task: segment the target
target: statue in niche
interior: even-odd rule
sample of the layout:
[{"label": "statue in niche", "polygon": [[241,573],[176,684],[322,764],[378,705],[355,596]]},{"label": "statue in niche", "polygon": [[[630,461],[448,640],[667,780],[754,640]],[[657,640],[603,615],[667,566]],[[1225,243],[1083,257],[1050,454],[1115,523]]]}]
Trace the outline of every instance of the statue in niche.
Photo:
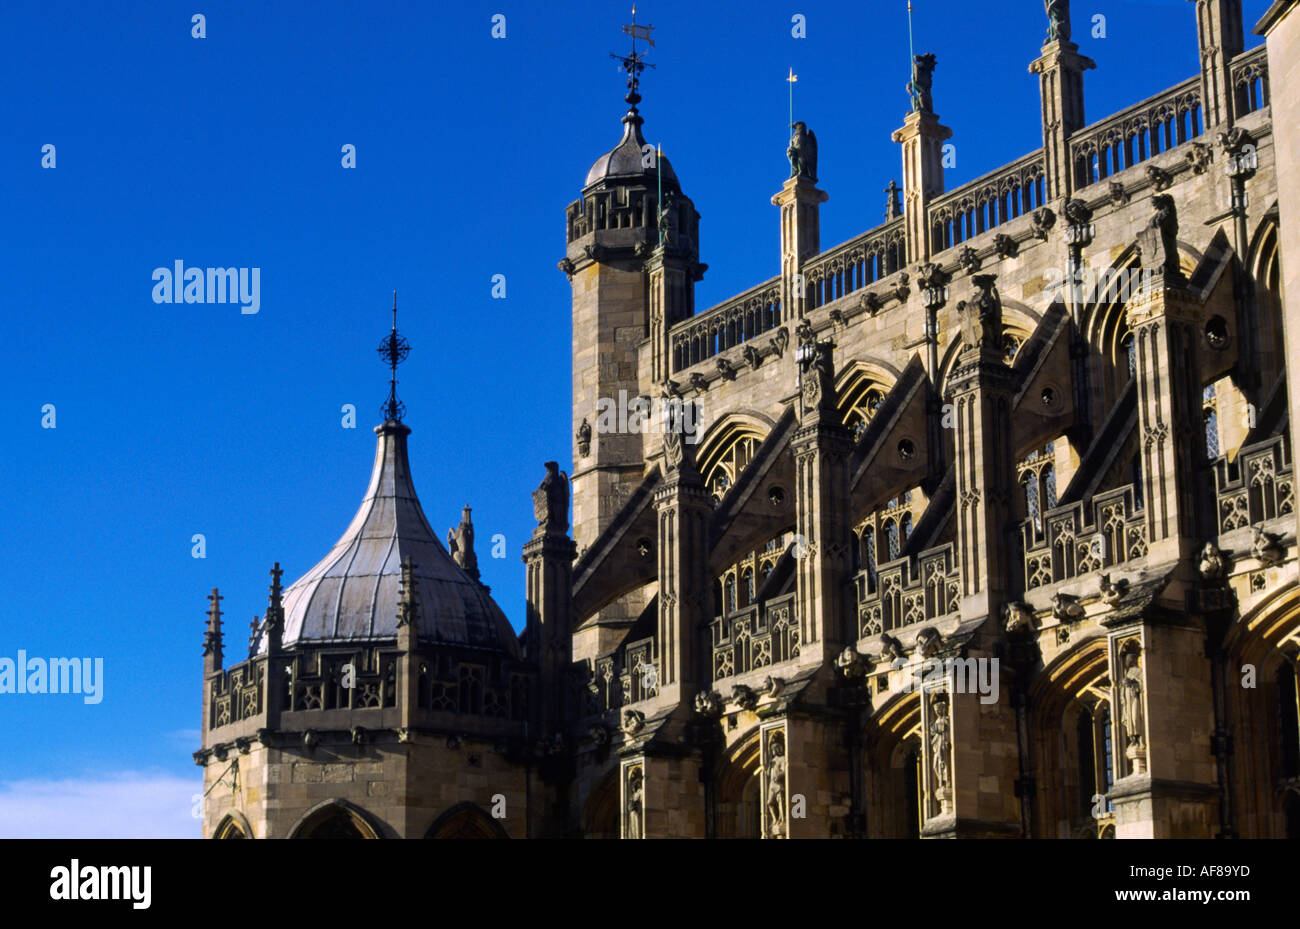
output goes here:
[{"label": "statue in niche", "polygon": [[1047,38],[1048,42],[1068,42],[1071,37],[1071,32],[1069,0],[1045,0],[1045,6],[1049,24]]},{"label": "statue in niche", "polygon": [[933,74],[936,64],[936,55],[928,54],[914,56],[911,81],[907,84],[907,89],[911,102],[913,112],[932,114],[933,110],[932,88]]},{"label": "statue in niche", "polygon": [[1142,696],[1143,684],[1142,671],[1139,665],[1139,649],[1135,646],[1124,651],[1122,660],[1123,666],[1121,683],[1123,716],[1126,735],[1129,746],[1140,750],[1143,745],[1144,718]]},{"label": "statue in niche", "polygon": [[949,791],[950,779],[949,754],[951,736],[947,710],[947,699],[942,695],[937,695],[931,703],[932,716],[929,731],[932,766],[935,782],[935,795],[940,804],[941,812],[947,812],[950,805]]},{"label": "statue in niche", "polygon": [[769,837],[778,838],[785,836],[786,810],[786,764],[784,738],[781,732],[772,732],[768,738],[769,761],[767,771],[767,806]]},{"label": "statue in niche", "polygon": [[471,519],[471,508],[465,504],[462,513],[462,519],[457,527],[449,528],[447,538],[448,548],[456,564],[476,579],[479,575],[477,567],[477,559],[474,550],[474,534]]},{"label": "statue in niche", "polygon": [[790,178],[805,178],[815,183],[817,179],[817,142],[815,133],[807,129],[805,122],[799,121],[792,125],[793,134],[787,153],[791,168]]},{"label": "statue in niche", "polygon": [[631,839],[639,839],[643,837],[643,793],[644,785],[643,773],[641,767],[632,767],[628,774],[626,807],[627,827],[627,837]]},{"label": "statue in niche", "polygon": [[546,474],[538,488],[532,495],[535,517],[539,528],[560,533],[566,532],[568,528],[569,486],[567,474],[559,470],[557,461],[545,462]]}]

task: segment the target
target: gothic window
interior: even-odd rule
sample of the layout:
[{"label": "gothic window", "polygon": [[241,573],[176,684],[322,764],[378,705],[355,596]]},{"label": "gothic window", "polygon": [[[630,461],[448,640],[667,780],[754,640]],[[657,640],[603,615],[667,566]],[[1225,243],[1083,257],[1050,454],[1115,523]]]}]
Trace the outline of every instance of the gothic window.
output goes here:
[{"label": "gothic window", "polygon": [[1057,506],[1057,491],[1054,467],[1054,441],[1032,452],[1018,465],[1019,479],[1024,492],[1026,518],[1032,521],[1036,533],[1042,534],[1044,526],[1043,517],[1046,511]]},{"label": "gothic window", "polygon": [[752,431],[737,429],[724,435],[721,445],[710,443],[713,447],[702,455],[700,470],[707,488],[715,503],[721,500],[738,479],[751,460],[761,441],[761,437]]},{"label": "gothic window", "polygon": [[1093,804],[1093,796],[1096,792],[1096,756],[1094,742],[1094,727],[1092,714],[1085,709],[1078,716],[1076,731],[1079,768],[1079,811],[1082,816],[1091,816]]},{"label": "gothic window", "polygon": [[725,611],[729,614],[736,611],[737,607],[736,584],[734,574],[728,574],[724,583],[724,599]]},{"label": "gothic window", "polygon": [[1003,352],[1004,360],[1007,365],[1011,365],[1022,344],[1022,340],[1015,335],[1009,333],[1005,333],[1003,339]]},{"label": "gothic window", "polygon": [[1221,456],[1220,448],[1216,392],[1215,387],[1212,383],[1204,388],[1203,397],[1203,412],[1206,456],[1212,460]]},{"label": "gothic window", "polygon": [[1135,339],[1130,331],[1123,336],[1120,343],[1125,353],[1127,364],[1128,378],[1135,378],[1137,365]]},{"label": "gothic window", "polygon": [[1027,516],[1033,523],[1036,533],[1042,534],[1043,528],[1038,490],[1038,481],[1035,474],[1031,471],[1026,471],[1021,474],[1020,479],[1024,489]]},{"label": "gothic window", "polygon": [[[1102,707],[1100,725],[1102,737],[1103,755],[1101,766],[1103,775],[1102,780],[1105,786],[1103,793],[1109,797],[1113,784],[1114,758],[1113,731],[1109,705]],[[1113,805],[1108,799],[1107,804],[1107,811],[1113,811]]]},{"label": "gothic window", "polygon": [[910,513],[905,513],[900,521],[900,541],[904,546],[911,534],[912,528],[912,517]]},{"label": "gothic window", "polygon": [[860,374],[855,381],[845,385],[841,393],[840,408],[843,412],[843,421],[846,427],[853,431],[855,440],[860,439],[879,410],[884,401],[886,392],[883,386]]},{"label": "gothic window", "polygon": [[747,567],[742,571],[740,589],[741,607],[746,607],[754,602],[756,592],[754,582],[754,575],[752,569]]},{"label": "gothic window", "polygon": [[884,534],[887,542],[887,560],[891,561],[899,557],[900,547],[898,526],[894,519],[887,519],[882,528]]},{"label": "gothic window", "polygon": [[874,529],[869,526],[861,533],[861,548],[865,562],[865,569],[873,582],[876,576],[877,558],[876,542]]},{"label": "gothic window", "polygon": [[459,668],[459,712],[466,714],[481,715],[483,711],[483,668],[475,665],[462,664]]}]

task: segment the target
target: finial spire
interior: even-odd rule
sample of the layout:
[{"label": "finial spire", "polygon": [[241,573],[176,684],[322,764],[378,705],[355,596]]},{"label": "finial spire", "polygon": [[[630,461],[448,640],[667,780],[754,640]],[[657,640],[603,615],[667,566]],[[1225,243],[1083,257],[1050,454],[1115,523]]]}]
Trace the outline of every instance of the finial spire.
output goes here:
[{"label": "finial spire", "polygon": [[624,99],[630,104],[632,113],[636,113],[636,104],[640,102],[639,87],[639,76],[646,67],[655,68],[655,66],[644,61],[645,54],[637,52],[637,40],[642,39],[649,47],[654,48],[654,42],[651,36],[653,25],[638,25],[635,20],[636,8],[634,3],[632,10],[632,24],[623,24],[622,31],[632,37],[632,47],[630,55],[622,56],[613,53],[609,56],[620,62],[620,67],[628,76],[627,81],[628,93]]},{"label": "finial spire", "polygon": [[386,422],[400,423],[405,412],[405,407],[398,399],[396,393],[396,367],[408,356],[410,349],[409,343],[399,335],[397,328],[397,293],[393,291],[393,320],[391,333],[380,345],[378,352],[390,365],[390,391],[388,399],[384,405],[383,410]]},{"label": "finial spire", "polygon": [[214,657],[214,666],[219,669],[222,665],[223,651],[223,637],[221,619],[222,613],[219,604],[223,597],[219,594],[218,589],[214,587],[208,598],[210,604],[207,625],[205,632],[203,655]]}]

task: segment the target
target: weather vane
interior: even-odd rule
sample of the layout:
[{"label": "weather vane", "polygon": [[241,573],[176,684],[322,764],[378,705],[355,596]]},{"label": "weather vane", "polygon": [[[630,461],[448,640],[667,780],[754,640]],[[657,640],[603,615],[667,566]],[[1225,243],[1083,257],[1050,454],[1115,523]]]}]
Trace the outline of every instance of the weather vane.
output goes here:
[{"label": "weather vane", "polygon": [[646,67],[655,68],[655,66],[644,61],[645,54],[637,52],[637,40],[641,39],[653,48],[655,43],[651,37],[653,25],[638,25],[635,20],[636,9],[634,4],[632,10],[632,23],[622,25],[622,31],[632,37],[632,49],[630,54],[625,57],[611,52],[610,57],[620,62],[621,69],[628,74],[627,84],[629,92],[625,99],[630,104],[634,106],[642,99],[638,92],[640,74]]},{"label": "weather vane", "polygon": [[396,372],[398,364],[405,360],[410,350],[409,343],[397,332],[397,296],[394,290],[393,299],[393,323],[391,332],[380,345],[378,351],[382,358],[389,364],[391,373],[389,397],[383,407],[385,421],[401,422],[406,408],[398,399],[396,393]]}]

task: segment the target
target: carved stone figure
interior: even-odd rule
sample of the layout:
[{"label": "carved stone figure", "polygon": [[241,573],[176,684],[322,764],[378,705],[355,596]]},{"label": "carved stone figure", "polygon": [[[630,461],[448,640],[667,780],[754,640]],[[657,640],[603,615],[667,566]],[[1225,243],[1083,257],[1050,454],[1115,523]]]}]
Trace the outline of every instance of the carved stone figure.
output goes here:
[{"label": "carved stone figure", "polygon": [[578,452],[581,457],[587,457],[590,453],[592,433],[592,428],[588,420],[584,417],[576,433],[577,446]]},{"label": "carved stone figure", "polygon": [[760,351],[752,345],[746,345],[742,351],[742,355],[749,366],[755,369],[761,365],[762,361],[762,355]]},{"label": "carved stone figure", "polygon": [[995,284],[995,275],[977,275],[972,278],[979,290],[971,300],[960,302],[957,308],[961,318],[963,351],[995,351],[999,356],[1002,352],[1002,306]]},{"label": "carved stone figure", "polygon": [[832,409],[834,404],[834,378],[833,343],[829,341],[806,343],[800,362],[801,374],[801,384],[803,407],[805,411]]},{"label": "carved stone figure", "polygon": [[642,769],[638,766],[629,769],[626,791],[626,807],[627,837],[631,839],[639,839],[643,837],[643,804],[644,778]]},{"label": "carved stone figure", "polygon": [[1151,200],[1156,211],[1148,224],[1139,234],[1138,243],[1144,268],[1163,272],[1167,277],[1181,278],[1177,246],[1177,235],[1179,227],[1176,206],[1172,196],[1161,193]]},{"label": "carved stone figure", "polygon": [[449,528],[447,538],[449,550],[456,564],[473,577],[477,579],[479,575],[476,555],[474,551],[474,534],[471,519],[471,508],[465,504],[462,513],[462,519],[457,527]]},{"label": "carved stone figure", "polygon": [[1143,684],[1143,677],[1138,658],[1138,649],[1133,647],[1126,650],[1123,655],[1122,690],[1122,708],[1125,732],[1128,744],[1139,746],[1143,745],[1144,715],[1142,698]]},{"label": "carved stone figure", "polygon": [[1076,596],[1058,592],[1053,598],[1052,603],[1054,616],[1061,622],[1073,622],[1083,618],[1086,611]]},{"label": "carved stone figure", "polygon": [[784,690],[785,684],[784,679],[767,675],[762,682],[762,690],[769,696],[775,698]]},{"label": "carved stone figure", "polygon": [[907,84],[907,91],[911,101],[912,111],[929,114],[933,112],[933,101],[932,94],[933,74],[936,63],[936,58],[934,54],[914,55],[911,81]]},{"label": "carved stone figure", "polygon": [[634,735],[642,730],[645,724],[645,715],[641,711],[630,709],[624,711],[622,724],[622,728],[625,734]]},{"label": "carved stone figure", "polygon": [[1047,240],[1050,229],[1056,224],[1056,213],[1048,207],[1042,207],[1034,212],[1031,216],[1031,220],[1034,236],[1042,240]]},{"label": "carved stone figure", "polygon": [[708,718],[716,718],[721,715],[723,708],[723,702],[720,695],[715,691],[700,691],[695,698],[695,711],[699,714]]},{"label": "carved stone figure", "polygon": [[848,680],[852,680],[862,677],[865,672],[863,659],[852,646],[847,646],[836,659],[835,664],[840,673]]},{"label": "carved stone figure", "polygon": [[1201,577],[1208,582],[1219,582],[1225,577],[1227,568],[1226,559],[1222,552],[1212,540],[1203,547],[1198,568]]},{"label": "carved stone figure", "polygon": [[757,705],[759,697],[758,693],[746,685],[741,684],[737,684],[733,687],[731,698],[742,710],[752,710]]},{"label": "carved stone figure", "polygon": [[1264,566],[1269,567],[1281,564],[1285,556],[1285,552],[1277,536],[1263,530],[1262,525],[1256,525],[1252,527],[1253,536],[1252,545],[1252,553]]},{"label": "carved stone figure", "polygon": [[1052,42],[1070,42],[1071,32],[1069,0],[1045,0],[1046,11],[1049,22],[1047,41]]},{"label": "carved stone figure", "polygon": [[787,152],[791,167],[791,178],[805,178],[815,183],[817,179],[817,142],[815,133],[807,129],[805,122],[800,121],[793,124],[793,136]]},{"label": "carved stone figure", "polygon": [[916,651],[924,658],[933,657],[937,652],[942,642],[940,634],[934,629],[930,627],[925,627],[918,632],[915,639]]},{"label": "carved stone figure", "polygon": [[1112,582],[1110,574],[1102,574],[1099,578],[1101,599],[1108,605],[1113,607],[1118,605],[1130,587],[1129,579],[1117,578]]},{"label": "carved stone figure", "polygon": [[1037,622],[1034,614],[1027,604],[1020,602],[1009,602],[1004,605],[1003,610],[1006,631],[1010,637],[1026,637],[1031,636],[1037,631]]},{"label": "carved stone figure", "polygon": [[947,712],[947,698],[938,694],[931,702],[932,713],[929,731],[932,770],[934,777],[934,794],[940,804],[941,812],[948,812],[950,805],[950,778],[949,751],[951,739],[950,725]]},{"label": "carved stone figure", "polygon": [[768,746],[769,758],[767,770],[767,788],[766,797],[769,837],[778,838],[786,835],[786,765],[784,735],[779,732],[772,732],[768,738]]},{"label": "carved stone figure", "polygon": [[559,470],[557,461],[545,462],[546,475],[532,495],[535,516],[539,529],[560,533],[566,532],[568,528],[569,483],[567,474]]},{"label": "carved stone figure", "polygon": [[903,651],[901,644],[894,638],[885,633],[881,638],[881,657],[886,661],[891,663],[902,657]]},{"label": "carved stone figure", "polygon": [[1119,206],[1126,205],[1131,199],[1122,182],[1118,181],[1111,181],[1109,187],[1109,198],[1112,205]]},{"label": "carved stone figure", "polygon": [[776,333],[769,343],[773,353],[778,358],[782,357],[785,351],[788,347],[790,337],[787,329],[783,325]]}]

